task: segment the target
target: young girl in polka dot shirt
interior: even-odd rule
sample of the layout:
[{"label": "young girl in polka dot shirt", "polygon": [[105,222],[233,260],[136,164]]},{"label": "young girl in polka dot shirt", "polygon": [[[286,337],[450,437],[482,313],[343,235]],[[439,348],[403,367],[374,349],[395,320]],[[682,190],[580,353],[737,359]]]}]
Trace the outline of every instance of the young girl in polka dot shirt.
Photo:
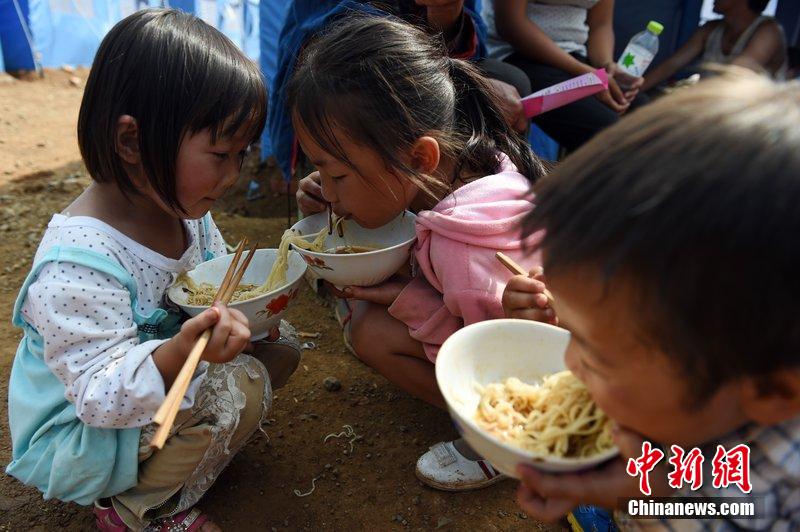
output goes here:
[{"label": "young girl in polka dot shirt", "polygon": [[[258,426],[271,401],[271,383],[264,364],[241,352],[251,346],[248,322],[242,313],[219,304],[186,321],[163,304],[165,291],[179,273],[227,251],[208,210],[237,179],[247,146],[261,135],[266,113],[266,92],[258,68],[222,34],[193,16],[175,10],[144,10],[119,22],[102,41],[85,88],[78,124],[79,145],[93,182],[71,205],[51,219],[14,310],[14,322],[25,331],[13,365],[9,388],[9,415],[14,454],[6,472],[52,498],[93,505],[101,530],[219,530],[209,519],[193,507]],[[161,451],[153,451],[148,444],[154,432],[152,420],[199,334],[212,326],[214,332],[183,400],[169,440]]]}]

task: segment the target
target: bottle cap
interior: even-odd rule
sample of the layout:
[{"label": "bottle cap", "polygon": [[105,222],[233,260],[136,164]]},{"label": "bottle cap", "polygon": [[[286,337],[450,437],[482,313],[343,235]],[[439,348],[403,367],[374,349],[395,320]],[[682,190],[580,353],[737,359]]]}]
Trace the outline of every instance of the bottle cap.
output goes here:
[{"label": "bottle cap", "polygon": [[650,21],[647,26],[647,29],[651,32],[657,36],[661,34],[663,32],[664,26],[660,23],[656,21]]}]

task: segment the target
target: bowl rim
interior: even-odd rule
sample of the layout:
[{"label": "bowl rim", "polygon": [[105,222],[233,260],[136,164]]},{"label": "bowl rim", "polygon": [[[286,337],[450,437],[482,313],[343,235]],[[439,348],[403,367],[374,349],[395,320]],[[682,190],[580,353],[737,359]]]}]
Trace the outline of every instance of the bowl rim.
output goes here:
[{"label": "bowl rim", "polygon": [[[409,239],[388,247],[381,248],[367,252],[348,254],[342,254],[312,251],[298,248],[292,245],[291,249],[303,254],[319,257],[336,257],[359,256],[364,256],[375,255],[380,253],[394,250],[408,245],[414,242],[417,238],[416,233],[414,236]],[[293,228],[305,220],[317,216],[321,216],[326,213],[317,213],[297,222],[290,228]],[[411,216],[411,221],[415,221],[417,217],[416,214],[406,209],[405,214]],[[363,229],[370,230],[365,228]]]},{"label": "bowl rim", "polygon": [[[253,302],[272,296],[284,290],[301,281],[307,270],[308,264],[303,261],[303,267],[297,278],[287,282],[285,285],[271,291],[247,300],[228,303],[227,307],[234,307]],[[173,303],[183,308],[194,309],[202,309],[211,308],[207,305],[193,305],[186,303],[182,303],[174,300],[171,295],[172,289],[177,285],[173,284],[166,291],[168,299]],[[193,269],[186,272],[187,274],[195,269],[199,266],[213,261],[222,259],[234,253],[230,253],[198,264]],[[273,250],[277,252],[277,248],[258,248],[256,251],[257,254],[262,251],[266,251]],[[289,249],[289,253],[296,252],[294,249]]]},{"label": "bowl rim", "polygon": [[[468,425],[473,431],[519,458],[521,463],[546,463],[550,465],[570,467],[589,466],[602,463],[619,454],[619,450],[616,445],[607,450],[588,457],[559,457],[532,452],[505,442],[478,425],[474,419],[463,414],[451,400],[449,390],[447,392],[440,384],[440,365],[436,363],[435,367],[437,384],[444,398],[451,416],[459,423]],[[544,323],[512,318],[505,318],[493,320],[486,320],[463,327],[451,335],[448,340],[460,334],[468,328],[477,329],[494,325],[511,323],[522,326],[568,333],[570,332],[565,329]],[[441,369],[442,375],[445,369]],[[441,356],[441,349],[438,355]]]}]

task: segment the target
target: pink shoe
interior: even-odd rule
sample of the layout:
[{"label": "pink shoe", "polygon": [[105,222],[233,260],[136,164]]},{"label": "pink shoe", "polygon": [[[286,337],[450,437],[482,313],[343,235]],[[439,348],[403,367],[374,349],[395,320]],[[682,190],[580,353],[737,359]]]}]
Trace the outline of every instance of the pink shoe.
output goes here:
[{"label": "pink shoe", "polygon": [[102,531],[107,532],[126,532],[129,530],[113,507],[114,506],[104,507],[97,501],[95,501],[93,511],[97,528]]}]

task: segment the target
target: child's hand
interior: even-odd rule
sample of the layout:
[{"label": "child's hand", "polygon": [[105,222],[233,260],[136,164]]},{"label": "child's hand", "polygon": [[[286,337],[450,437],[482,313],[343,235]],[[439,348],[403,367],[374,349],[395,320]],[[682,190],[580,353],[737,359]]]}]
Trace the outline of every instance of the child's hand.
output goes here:
[{"label": "child's hand", "polygon": [[385,306],[390,306],[395,300],[410,281],[410,278],[395,275],[385,282],[375,286],[369,287],[357,287],[355,286],[345,287],[340,290],[331,286],[332,293],[337,297],[348,299],[354,299],[367,301]]},{"label": "child's hand", "polygon": [[[627,498],[644,497],[639,490],[639,480],[626,472],[627,459],[641,456],[643,439],[640,435],[615,426],[613,437],[620,450],[620,456],[596,469],[580,473],[566,474],[548,474],[529,467],[520,465],[518,469],[521,479],[517,494],[517,503],[527,514],[536,519],[547,522],[557,521],[579,505],[593,505],[612,510],[617,508],[621,499]],[[650,474],[651,497],[669,496],[673,491],[667,484],[667,467],[663,460]]]},{"label": "child's hand", "polygon": [[502,297],[502,304],[506,317],[536,321],[558,325],[558,319],[545,294],[546,285],[541,267],[530,271],[529,276],[517,275],[511,278],[507,284]]},{"label": "child's hand", "polygon": [[200,359],[216,363],[223,363],[232,360],[249,345],[250,332],[248,320],[240,311],[228,308],[217,301],[213,306],[183,323],[180,332],[157,348],[152,354],[152,359],[162,376],[166,391],[171,387],[199,336],[206,330],[212,327],[212,335]]},{"label": "child's hand", "polygon": [[298,189],[296,196],[298,207],[304,216],[309,216],[320,212],[324,212],[328,207],[322,195],[319,172],[313,172],[299,181]]},{"label": "child's hand", "polygon": [[184,322],[179,333],[169,341],[176,342],[176,348],[188,355],[198,337],[207,329],[213,325],[212,335],[200,359],[215,363],[224,363],[233,359],[249,345],[250,332],[248,319],[238,310],[229,308],[217,301],[214,306],[195,317]]}]

